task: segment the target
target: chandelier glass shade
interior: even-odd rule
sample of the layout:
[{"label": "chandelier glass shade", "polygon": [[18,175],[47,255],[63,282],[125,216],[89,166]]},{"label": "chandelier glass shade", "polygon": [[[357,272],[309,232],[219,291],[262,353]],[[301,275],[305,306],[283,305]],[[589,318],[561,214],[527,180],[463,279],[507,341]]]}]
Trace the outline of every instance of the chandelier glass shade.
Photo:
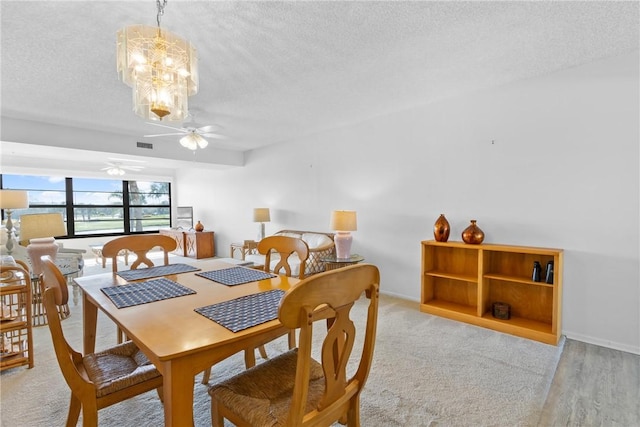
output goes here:
[{"label": "chandelier glass shade", "polygon": [[117,31],[117,70],[122,81],[133,89],[133,110],[137,115],[149,120],[182,121],[188,116],[188,97],[197,93],[199,81],[198,76],[198,63],[196,50],[191,43],[168,31],[163,30],[159,27],[140,25],[129,26]]},{"label": "chandelier glass shade", "polygon": [[208,141],[200,135],[195,132],[190,132],[185,136],[180,139],[180,144],[184,147],[195,151],[198,147],[202,149],[208,146]]}]

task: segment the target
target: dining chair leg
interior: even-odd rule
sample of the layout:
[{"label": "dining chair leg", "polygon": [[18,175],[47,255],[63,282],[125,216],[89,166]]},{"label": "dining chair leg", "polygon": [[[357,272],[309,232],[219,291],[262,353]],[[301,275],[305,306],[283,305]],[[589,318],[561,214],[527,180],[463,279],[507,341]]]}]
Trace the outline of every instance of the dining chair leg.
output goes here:
[{"label": "dining chair leg", "polygon": [[98,427],[98,412],[96,402],[94,399],[93,401],[89,400],[84,402],[82,406],[83,427]]},{"label": "dining chair leg", "polygon": [[296,339],[295,330],[291,330],[288,334],[288,345],[290,350],[296,348]]},{"label": "dining chair leg", "polygon": [[263,359],[267,359],[268,357],[267,352],[266,354],[266,350],[264,346],[265,345],[260,345],[258,348],[260,354]]},{"label": "dining chair leg", "polygon": [[346,425],[350,427],[360,427],[360,417],[359,408],[360,406],[359,393],[354,396],[350,399],[349,407],[347,413],[347,420]]},{"label": "dining chair leg", "polygon": [[245,362],[245,367],[248,369],[254,366],[256,361],[255,356],[255,349],[251,348],[253,349],[249,349],[245,350],[244,354]]},{"label": "dining chair leg", "polygon": [[75,395],[71,394],[69,409],[66,426],[76,426],[78,421],[82,405],[81,402]]},{"label": "dining chair leg", "polygon": [[213,368],[209,367],[203,373],[203,377],[201,383],[204,384],[208,384],[209,380],[210,380],[211,370]]},{"label": "dining chair leg", "polygon": [[211,415],[212,427],[223,427],[224,425],[224,419],[220,412],[219,413],[219,409],[217,405],[213,404],[211,410]]}]

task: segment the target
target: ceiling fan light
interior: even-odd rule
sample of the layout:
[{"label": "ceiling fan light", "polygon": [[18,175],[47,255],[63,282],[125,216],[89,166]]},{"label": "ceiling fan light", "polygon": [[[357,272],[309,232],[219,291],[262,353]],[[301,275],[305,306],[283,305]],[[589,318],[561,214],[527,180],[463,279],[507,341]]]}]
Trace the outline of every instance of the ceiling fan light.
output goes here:
[{"label": "ceiling fan light", "polygon": [[119,167],[118,166],[114,166],[107,169],[107,173],[110,175],[115,176],[121,176],[125,174],[125,171]]},{"label": "ceiling fan light", "polygon": [[180,139],[180,144],[184,147],[194,151],[198,148],[204,148],[208,146],[208,141],[198,134],[194,132],[190,132],[190,133]]},{"label": "ceiling fan light", "polygon": [[184,147],[194,151],[197,150],[198,146],[197,141],[193,139],[193,134],[188,134],[180,139],[180,144]]}]

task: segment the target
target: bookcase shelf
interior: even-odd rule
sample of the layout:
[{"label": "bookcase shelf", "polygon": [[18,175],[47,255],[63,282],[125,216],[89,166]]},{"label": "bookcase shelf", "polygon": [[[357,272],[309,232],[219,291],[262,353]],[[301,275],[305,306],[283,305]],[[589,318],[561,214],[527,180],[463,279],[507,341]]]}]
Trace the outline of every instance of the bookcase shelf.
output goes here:
[{"label": "bookcase shelf", "polygon": [[0,301],[2,308],[2,315],[7,317],[0,317],[0,371],[22,365],[27,365],[31,369],[34,365],[31,314],[32,301],[31,284],[28,273],[20,269],[16,270],[11,267],[2,267],[2,274],[0,274]]},{"label": "bookcase shelf", "polygon": [[[562,261],[563,250],[557,249],[488,244],[470,245],[460,242],[450,242],[422,241],[422,252],[421,311],[440,316],[543,342],[548,344],[557,345],[561,335]],[[554,264],[553,283],[537,282],[532,280],[532,271],[534,260],[545,266],[550,260]],[[492,317],[492,306],[496,301],[510,305],[510,318],[505,320]]]}]

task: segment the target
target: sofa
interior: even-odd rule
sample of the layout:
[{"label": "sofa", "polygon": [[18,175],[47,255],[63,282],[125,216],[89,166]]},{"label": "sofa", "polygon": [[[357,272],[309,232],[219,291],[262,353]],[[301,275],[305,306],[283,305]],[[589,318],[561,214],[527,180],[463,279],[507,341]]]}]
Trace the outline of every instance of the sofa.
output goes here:
[{"label": "sofa", "polygon": [[[293,230],[281,230],[274,234],[278,235],[292,237],[301,239],[306,242],[309,248],[309,257],[306,262],[305,267],[305,277],[325,271],[324,270],[324,263],[320,260],[325,257],[335,256],[335,251],[334,234],[321,232]],[[289,258],[289,262],[291,269],[291,275],[294,277],[299,277],[300,269],[300,261],[297,254],[293,253]],[[253,253],[246,256],[245,260],[258,265],[264,265],[265,261],[265,256],[258,253]],[[278,254],[272,255],[270,269],[273,270],[280,259]]]}]

